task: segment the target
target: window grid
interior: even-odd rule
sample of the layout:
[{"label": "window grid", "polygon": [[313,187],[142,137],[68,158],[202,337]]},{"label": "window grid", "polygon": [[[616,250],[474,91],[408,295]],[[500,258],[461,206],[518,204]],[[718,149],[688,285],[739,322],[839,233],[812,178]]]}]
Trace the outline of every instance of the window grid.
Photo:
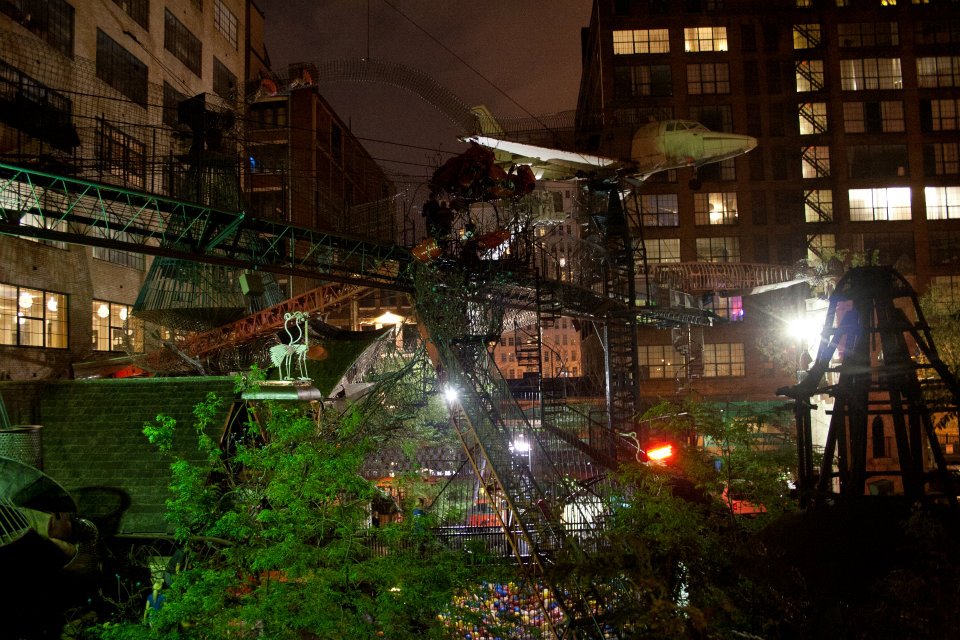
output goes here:
[{"label": "window grid", "polygon": [[100,120],[100,134],[98,138],[100,168],[107,175],[119,178],[121,185],[144,188],[146,174],[146,160],[145,145],[131,136],[112,126],[104,120]]},{"label": "window grid", "polygon": [[924,189],[926,204],[926,219],[934,220],[960,219],[960,187],[952,186],[929,186]]},{"label": "window grid", "polygon": [[810,24],[798,24],[793,26],[793,47],[795,50],[802,49],[815,48],[821,44],[821,30],[819,24],[814,23]]},{"label": "window grid", "polygon": [[866,58],[864,59],[849,59],[840,61],[841,79],[841,89],[848,91],[902,89],[902,79],[900,58]]},{"label": "window grid", "polygon": [[643,345],[638,348],[638,363],[649,379],[675,379],[683,373],[683,358],[674,349],[672,345]]},{"label": "window grid", "polygon": [[744,348],[742,343],[708,343],[703,345],[703,351],[704,377],[743,377],[745,373]]},{"label": "window grid", "polygon": [[99,78],[134,102],[144,106],[147,100],[147,68],[145,64],[98,28],[97,36],[96,73]]},{"label": "window grid", "polygon": [[0,345],[24,346],[63,349],[68,348],[68,311],[66,294],[0,283]]},{"label": "window grid", "polygon": [[224,35],[233,47],[237,49],[238,43],[238,21],[237,17],[225,4],[222,0],[215,0],[214,7],[214,23],[217,30]]},{"label": "window grid", "polygon": [[684,29],[684,35],[685,51],[690,53],[697,52],[726,51],[728,50],[726,27],[719,26],[715,27],[693,27]]},{"label": "window grid", "polygon": [[214,57],[213,82],[213,89],[215,93],[226,100],[231,101],[236,98],[237,78],[226,65],[221,62],[218,58]]},{"label": "window grid", "polygon": [[918,22],[917,27],[916,39],[918,44],[960,44],[960,19],[952,18],[953,19],[935,20],[937,21],[929,20]]},{"label": "window grid", "polygon": [[797,92],[803,92],[818,91],[823,89],[825,85],[824,69],[822,60],[806,60],[797,62],[795,75],[796,89]]},{"label": "window grid", "polygon": [[707,306],[708,310],[712,311],[715,315],[730,322],[738,322],[743,321],[744,317],[743,304],[742,296],[738,296],[722,297],[718,295],[714,295],[711,301]]},{"label": "window grid", "polygon": [[677,238],[662,238],[660,239],[649,239],[644,242],[645,246],[648,264],[680,263],[680,240]]},{"label": "window grid", "polygon": [[714,192],[712,193],[698,193],[694,195],[695,225],[733,225],[738,223],[737,193],[733,192]]},{"label": "window grid", "polygon": [[804,200],[805,216],[805,222],[833,222],[833,212],[832,190],[815,190],[805,192]]},{"label": "window grid", "polygon": [[164,48],[170,52],[197,76],[201,76],[202,45],[200,40],[192,33],[169,10],[165,10]]},{"label": "window grid", "polygon": [[860,23],[841,23],[837,25],[838,32],[839,46],[843,48],[885,46],[895,46],[899,44],[898,27],[897,22],[862,22]]},{"label": "window grid", "polygon": [[657,96],[662,97],[672,95],[672,82],[671,69],[669,65],[624,65],[615,67],[614,72],[615,91],[617,95],[626,97],[647,96]]},{"label": "window grid", "polygon": [[909,187],[898,187],[894,188],[858,189],[850,189],[848,193],[850,216],[850,221],[881,221],[910,220],[912,216],[911,209],[911,191]]},{"label": "window grid", "polygon": [[725,94],[730,93],[729,68],[727,63],[705,63],[701,64],[687,64],[687,83],[688,93],[693,95],[706,94]]},{"label": "window grid", "polygon": [[958,105],[960,101],[953,99],[940,99],[931,101],[932,131],[958,130]]},{"label": "window grid", "polygon": [[826,132],[828,127],[826,103],[818,102],[813,103],[801,103],[799,110],[799,130],[801,135],[805,135],[818,134]]},{"label": "window grid", "polygon": [[669,29],[652,29],[650,30],[614,30],[613,35],[614,55],[625,55],[659,53],[669,53]]},{"label": "window grid", "polygon": [[75,11],[73,6],[65,0],[20,0],[16,2],[6,2],[0,3],[0,12],[9,16],[15,21],[22,24],[53,48],[69,57],[73,58],[75,17]]},{"label": "window grid", "polygon": [[646,194],[639,197],[642,223],[644,227],[679,227],[678,198],[677,194]]},{"label": "window grid", "polygon": [[124,12],[128,14],[135,22],[145,29],[148,29],[149,5],[149,0],[113,0],[114,4],[122,8]]},{"label": "window grid", "polygon": [[740,261],[740,246],[738,237],[711,237],[709,238],[696,238],[696,247],[697,261],[706,262],[735,263]]},{"label": "window grid", "polygon": [[807,235],[807,259],[814,261],[822,261],[829,256],[835,255],[836,247],[836,238],[834,234],[823,233],[825,234],[811,234]]},{"label": "window grid", "polygon": [[931,265],[955,265],[960,264],[960,232],[946,230],[944,231],[932,231],[929,236],[930,254]]},{"label": "window grid", "polygon": [[175,126],[178,122],[179,117],[178,112],[180,102],[186,100],[187,96],[181,93],[168,83],[164,81],[163,86],[163,107],[162,122],[169,126]]},{"label": "window grid", "polygon": [[918,86],[922,88],[956,87],[960,86],[960,56],[939,56],[917,58]]},{"label": "window grid", "polygon": [[802,177],[806,179],[826,177],[830,176],[830,164],[829,147],[825,146],[811,146],[805,148],[802,153]]},{"label": "window grid", "polygon": [[955,175],[960,173],[960,143],[952,142],[947,143],[934,143],[925,145],[924,150],[925,157],[927,161],[926,173],[937,175]]},{"label": "window grid", "polygon": [[143,352],[143,325],[132,316],[133,306],[95,299],[92,302],[92,348],[96,351],[124,351]]},{"label": "window grid", "polygon": [[936,309],[941,313],[952,313],[956,311],[960,305],[960,276],[953,275],[932,276],[929,290],[933,302]]}]

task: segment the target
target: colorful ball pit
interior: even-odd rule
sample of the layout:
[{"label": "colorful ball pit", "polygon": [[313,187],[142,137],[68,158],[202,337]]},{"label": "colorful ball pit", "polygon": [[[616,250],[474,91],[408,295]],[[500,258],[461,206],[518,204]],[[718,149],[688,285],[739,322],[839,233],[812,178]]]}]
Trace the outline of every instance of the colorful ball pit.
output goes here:
[{"label": "colorful ball pit", "polygon": [[525,588],[512,582],[504,583],[492,583],[484,582],[471,592],[456,595],[449,612],[438,616],[451,630],[451,637],[466,640],[530,640],[553,637],[551,630],[562,622],[563,612],[549,591],[540,584]]}]

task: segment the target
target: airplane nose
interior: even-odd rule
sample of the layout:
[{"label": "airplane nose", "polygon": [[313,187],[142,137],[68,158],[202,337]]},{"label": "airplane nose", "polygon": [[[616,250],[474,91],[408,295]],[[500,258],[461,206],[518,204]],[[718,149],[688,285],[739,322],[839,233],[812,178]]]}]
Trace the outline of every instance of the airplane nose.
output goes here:
[{"label": "airplane nose", "polygon": [[704,155],[708,157],[713,157],[724,159],[748,152],[756,147],[758,143],[756,138],[749,136],[730,134],[712,134],[709,136],[704,136]]}]

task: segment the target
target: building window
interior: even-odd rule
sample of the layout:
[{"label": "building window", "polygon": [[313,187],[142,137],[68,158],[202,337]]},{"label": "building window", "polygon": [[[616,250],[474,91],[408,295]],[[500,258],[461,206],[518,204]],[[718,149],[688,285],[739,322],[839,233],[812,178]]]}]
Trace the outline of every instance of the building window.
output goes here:
[{"label": "building window", "polygon": [[674,379],[682,374],[684,368],[683,357],[675,351],[672,345],[643,345],[638,348],[638,361],[641,371],[641,379],[645,376],[649,379]]},{"label": "building window", "polygon": [[649,264],[680,263],[680,240],[677,238],[662,238],[660,239],[650,239],[645,241],[645,245],[647,260]]},{"label": "building window", "polygon": [[846,133],[866,133],[901,132],[905,130],[904,110],[902,101],[878,101],[874,102],[843,102],[844,125]]},{"label": "building window", "polygon": [[801,92],[818,91],[823,89],[825,84],[824,69],[822,60],[804,60],[796,62],[796,68],[795,79],[797,92]]},{"label": "building window", "polygon": [[933,220],[960,219],[960,187],[954,186],[947,186],[935,187],[929,186],[925,187],[926,211],[926,219]]},{"label": "building window", "polygon": [[801,166],[803,178],[815,178],[828,177],[830,174],[830,162],[829,147],[825,146],[811,146],[803,149],[801,158],[802,162]]},{"label": "building window", "polygon": [[0,345],[26,346],[64,349],[68,348],[68,319],[67,296],[64,294],[0,283]]},{"label": "building window", "polygon": [[895,188],[856,189],[850,189],[848,193],[850,214],[850,221],[878,221],[911,220],[911,191],[909,187],[897,187]]},{"label": "building window", "polygon": [[[930,256],[931,264],[939,266],[954,265],[960,264],[960,232],[948,231],[932,231],[929,235]],[[959,284],[960,282],[960,276],[956,276]]]},{"label": "building window", "polygon": [[871,426],[872,458],[876,459],[889,457],[887,450],[883,419],[879,416],[875,416],[872,422]]},{"label": "building window", "polygon": [[960,307],[960,276],[954,275],[932,276],[929,290],[936,309],[941,313],[955,313]]},{"label": "building window", "polygon": [[143,348],[143,332],[142,323],[134,319],[132,315],[132,306],[94,299],[92,303],[92,348],[97,351],[118,351],[141,352]]},{"label": "building window", "polygon": [[142,189],[145,183],[146,173],[146,157],[144,144],[103,120],[98,119],[99,130],[98,141],[98,155],[100,162],[100,168],[103,174],[119,179],[119,183],[123,185]]},{"label": "building window", "polygon": [[690,117],[697,122],[699,122],[712,131],[721,131],[732,132],[733,122],[732,107],[729,105],[699,105],[690,107]]},{"label": "building window", "polygon": [[179,120],[179,104],[188,98],[186,95],[181,93],[165,81],[163,84],[163,107],[162,122],[167,125],[172,127],[177,125]]},{"label": "building window", "polygon": [[941,56],[939,57],[925,57],[917,59],[918,81],[918,87],[923,88],[954,87],[960,86],[960,56]]},{"label": "building window", "polygon": [[709,238],[696,238],[696,260],[702,262],[733,263],[740,262],[740,246],[738,237],[713,237]]},{"label": "building window", "polygon": [[921,111],[922,126],[925,131],[953,131],[958,129],[958,105],[959,101],[955,99],[940,99],[929,101],[929,110],[927,110],[925,101],[921,101],[920,107]]},{"label": "building window", "polygon": [[955,175],[960,173],[960,144],[953,142],[945,143],[933,143],[924,145],[924,157],[925,173],[928,175]]},{"label": "building window", "polygon": [[614,55],[624,55],[658,53],[669,53],[669,33],[667,29],[654,29],[650,30],[614,30],[613,35]]},{"label": "building window", "polygon": [[736,181],[735,160],[730,158],[719,162],[710,163],[702,166],[698,169],[698,177],[703,181]]},{"label": "building window", "polygon": [[237,82],[237,78],[226,65],[221,62],[218,58],[214,57],[213,82],[213,89],[216,94],[228,101],[232,101],[236,98]]},{"label": "building window", "polygon": [[902,89],[902,83],[900,58],[866,58],[864,59],[849,59],[840,61],[841,79],[841,89],[849,91],[888,89]]},{"label": "building window", "polygon": [[805,222],[831,222],[834,220],[832,198],[832,191],[828,190],[813,189],[804,192]]},{"label": "building window", "polygon": [[137,104],[145,107],[147,100],[147,69],[146,65],[98,28],[97,33],[96,76]]},{"label": "building window", "polygon": [[738,296],[722,297],[718,295],[714,295],[710,301],[705,307],[717,316],[731,322],[736,322],[743,321],[744,316],[742,296]]},{"label": "building window", "polygon": [[663,97],[672,95],[672,79],[670,65],[635,65],[625,66],[621,65],[614,68],[614,75],[615,91],[617,95],[622,97],[653,96]]},{"label": "building window", "polygon": [[825,234],[813,234],[807,235],[807,261],[825,261],[835,254],[836,250],[836,238],[834,234],[823,233]]},{"label": "building window", "polygon": [[826,103],[818,102],[814,103],[802,103],[799,107],[799,131],[801,135],[807,135],[825,133],[827,130],[827,112]]},{"label": "building window", "polygon": [[728,51],[726,27],[721,27],[696,27],[684,29],[684,43],[686,52],[697,52]]},{"label": "building window", "polygon": [[169,10],[165,10],[164,48],[170,52],[197,76],[201,77],[201,70],[202,48],[200,40],[185,27]]},{"label": "building window", "polygon": [[895,46],[899,45],[898,32],[898,26],[896,22],[866,22],[864,23],[841,23],[837,25],[839,46],[843,48],[883,46]]},{"label": "building window", "polygon": [[932,21],[921,21],[917,23],[917,43],[927,45],[960,44],[960,19],[954,18]]},{"label": "building window", "polygon": [[732,225],[738,223],[737,195],[731,192],[724,193],[719,192],[713,193],[696,193],[694,197],[695,225]]},{"label": "building window", "polygon": [[869,255],[880,264],[894,265],[902,272],[906,274],[915,262],[914,239],[912,233],[861,233],[859,240],[861,249],[865,254]]},{"label": "building window", "polygon": [[741,377],[745,376],[744,355],[743,343],[708,343],[703,345],[703,353],[704,377]]},{"label": "building window", "polygon": [[229,42],[236,49],[238,45],[238,21],[237,17],[226,5],[222,0],[215,0],[214,5],[214,23],[216,28]]},{"label": "building window", "polygon": [[847,149],[848,176],[852,178],[903,178],[909,174],[907,145],[853,145]]},{"label": "building window", "polygon": [[729,72],[728,63],[706,63],[702,64],[687,64],[687,88],[689,94],[725,94],[730,92]]},{"label": "building window", "polygon": [[678,198],[676,194],[646,194],[639,197],[642,224],[646,227],[679,227]]},{"label": "building window", "polygon": [[128,14],[134,21],[146,30],[148,30],[149,7],[149,0],[113,0],[114,4],[122,8],[124,12]]},{"label": "building window", "polygon": [[806,49],[818,47],[821,43],[821,29],[819,24],[814,23],[812,24],[799,24],[793,26],[793,47],[795,50],[802,49]]},{"label": "building window", "polygon": [[68,57],[73,57],[75,16],[73,6],[64,0],[20,0],[16,2],[6,2],[0,3],[0,13],[7,15],[14,21],[19,23],[32,32],[53,48]]}]

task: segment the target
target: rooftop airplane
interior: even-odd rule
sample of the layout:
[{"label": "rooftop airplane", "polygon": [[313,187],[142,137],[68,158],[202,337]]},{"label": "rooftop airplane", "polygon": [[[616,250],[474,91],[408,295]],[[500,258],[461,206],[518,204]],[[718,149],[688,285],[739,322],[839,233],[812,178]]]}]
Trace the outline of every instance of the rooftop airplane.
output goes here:
[{"label": "rooftop airplane", "polygon": [[[530,164],[539,179],[561,179],[583,176],[600,178],[621,176],[634,183],[640,183],[656,172],[686,167],[698,168],[703,165],[722,161],[748,152],[757,146],[757,140],[750,136],[711,131],[700,123],[686,120],[669,120],[643,125],[634,132],[628,158],[619,158],[539,146],[507,140],[485,132],[469,139],[496,152],[499,158],[505,153],[514,164]],[[700,188],[696,176],[691,182],[692,189]]]}]

